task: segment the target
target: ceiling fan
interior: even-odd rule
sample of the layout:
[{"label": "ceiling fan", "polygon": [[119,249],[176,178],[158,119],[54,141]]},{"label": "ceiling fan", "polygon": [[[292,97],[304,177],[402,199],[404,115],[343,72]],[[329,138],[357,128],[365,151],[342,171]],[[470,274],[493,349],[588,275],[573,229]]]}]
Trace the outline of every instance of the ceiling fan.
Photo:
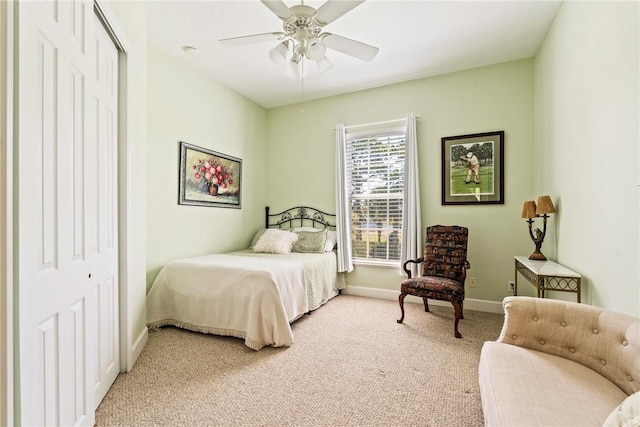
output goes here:
[{"label": "ceiling fan", "polygon": [[327,48],[370,62],[378,53],[379,48],[328,32],[322,32],[324,27],[365,1],[366,0],[328,0],[318,9],[302,4],[289,7],[281,0],[259,0],[283,21],[283,32],[272,32],[222,39],[221,43],[227,46],[240,46],[253,43],[278,40],[280,42],[268,52],[271,60],[284,69],[286,75],[293,78],[300,78],[306,75],[306,69],[303,58],[317,62],[318,69],[321,73],[331,68],[333,65],[326,56]]}]

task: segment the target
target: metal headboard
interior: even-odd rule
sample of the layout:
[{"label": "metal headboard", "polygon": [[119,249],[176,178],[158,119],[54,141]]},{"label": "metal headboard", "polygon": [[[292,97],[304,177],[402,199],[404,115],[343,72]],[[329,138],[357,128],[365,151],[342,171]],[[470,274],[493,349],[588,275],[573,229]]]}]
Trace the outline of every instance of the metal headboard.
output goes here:
[{"label": "metal headboard", "polygon": [[314,228],[329,228],[335,230],[336,225],[336,215],[327,213],[317,209],[305,206],[299,206],[293,207],[281,212],[273,214],[268,213],[270,209],[267,205],[265,208],[265,228],[281,228],[288,229],[297,227],[310,226]]}]

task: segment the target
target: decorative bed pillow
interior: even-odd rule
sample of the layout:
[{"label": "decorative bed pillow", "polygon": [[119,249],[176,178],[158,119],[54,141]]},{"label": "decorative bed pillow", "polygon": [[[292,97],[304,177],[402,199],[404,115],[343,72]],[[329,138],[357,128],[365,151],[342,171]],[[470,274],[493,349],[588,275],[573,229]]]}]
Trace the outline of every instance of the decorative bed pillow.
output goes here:
[{"label": "decorative bed pillow", "polygon": [[329,252],[333,251],[333,250],[337,244],[337,232],[335,231],[328,231],[327,238],[324,249],[325,252]]},{"label": "decorative bed pillow", "polygon": [[327,236],[323,251],[326,252],[331,252],[335,247],[337,243],[337,233],[338,232],[325,229],[318,229],[311,227],[300,227],[294,229],[294,232],[304,231],[307,232],[319,232],[325,230],[327,230]]},{"label": "decorative bed pillow", "polygon": [[270,253],[283,254],[287,254],[291,252],[292,246],[298,239],[298,234],[287,231],[278,229],[267,229],[257,241],[253,248],[254,252]]},{"label": "decorative bed pillow", "polygon": [[266,230],[265,228],[262,228],[258,230],[254,236],[251,243],[249,247],[250,248],[252,249]]},{"label": "decorative bed pillow", "polygon": [[606,419],[603,425],[605,427],[634,427],[640,425],[640,391],[629,396],[617,407],[613,411]]},{"label": "decorative bed pillow", "polygon": [[292,252],[313,253],[319,253],[324,252],[324,249],[327,238],[327,229],[314,231],[295,231],[294,233],[298,236],[298,240],[294,244],[292,248]]}]

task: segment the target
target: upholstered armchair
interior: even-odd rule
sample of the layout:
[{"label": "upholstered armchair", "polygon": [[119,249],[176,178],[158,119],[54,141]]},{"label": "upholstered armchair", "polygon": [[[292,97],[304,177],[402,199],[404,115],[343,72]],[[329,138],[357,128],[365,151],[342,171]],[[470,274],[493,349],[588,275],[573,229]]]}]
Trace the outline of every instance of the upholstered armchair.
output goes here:
[{"label": "upholstered armchair", "polygon": [[[464,284],[466,277],[466,270],[470,268],[470,264],[467,259],[468,228],[458,226],[450,226],[436,225],[426,228],[426,241],[424,253],[424,257],[416,260],[408,260],[403,264],[403,268],[408,278],[401,283],[401,292],[399,296],[399,302],[401,310],[401,318],[396,321],[402,323],[405,315],[404,302],[406,295],[412,295],[422,298],[426,312],[429,312],[428,299],[448,301],[453,305],[455,313],[454,332],[456,338],[461,338],[458,328],[459,320],[463,318],[463,304],[465,292]],[[411,263],[422,264],[422,276],[413,278],[410,270],[407,266]]]}]

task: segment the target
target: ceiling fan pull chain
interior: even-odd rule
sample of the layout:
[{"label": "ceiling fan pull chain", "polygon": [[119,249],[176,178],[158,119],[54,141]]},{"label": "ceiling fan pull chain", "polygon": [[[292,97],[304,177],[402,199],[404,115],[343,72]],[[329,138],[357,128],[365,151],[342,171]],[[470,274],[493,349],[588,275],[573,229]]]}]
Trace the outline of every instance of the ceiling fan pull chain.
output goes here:
[{"label": "ceiling fan pull chain", "polygon": [[[304,113],[304,75],[302,75],[301,80],[301,113]],[[303,65],[304,67],[304,64]]]}]

